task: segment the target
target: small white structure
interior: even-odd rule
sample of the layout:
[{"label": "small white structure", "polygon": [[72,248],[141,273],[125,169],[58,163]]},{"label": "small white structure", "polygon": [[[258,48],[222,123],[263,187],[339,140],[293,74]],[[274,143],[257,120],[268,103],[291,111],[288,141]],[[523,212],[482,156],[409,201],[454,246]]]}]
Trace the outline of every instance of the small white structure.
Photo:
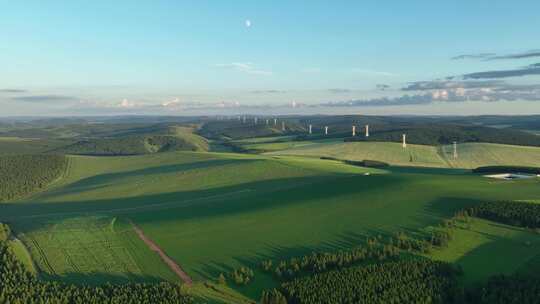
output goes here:
[{"label": "small white structure", "polygon": [[519,173],[501,173],[503,174],[498,174],[484,175],[484,177],[493,178],[493,179],[510,180],[523,179],[527,179],[536,177],[537,176],[533,174]]},{"label": "small white structure", "polygon": [[455,140],[453,143],[453,158],[456,159],[458,158],[457,147],[457,143]]},{"label": "small white structure", "polygon": [[405,148],[407,147],[406,138],[406,134],[403,134],[402,137],[402,147]]},{"label": "small white structure", "polygon": [[269,125],[269,121],[270,120],[266,119],[266,125]]},{"label": "small white structure", "polygon": [[329,134],[328,133],[328,126],[325,126],[325,135]]},{"label": "small white structure", "polygon": [[256,116],[254,119],[254,123],[257,124],[258,123],[258,119]]},{"label": "small white structure", "polygon": [[354,124],[352,127],[352,135],[353,137],[356,136],[356,127]]},{"label": "small white structure", "polygon": [[282,131],[285,131],[285,122],[282,122]]},{"label": "small white structure", "polygon": [[309,133],[311,136],[312,132],[312,126],[310,123],[309,128]]},{"label": "small white structure", "polygon": [[369,125],[366,125],[365,128],[365,137],[369,137]]},{"label": "small white structure", "polygon": [[274,125],[277,125],[277,120],[278,119],[274,118]]}]

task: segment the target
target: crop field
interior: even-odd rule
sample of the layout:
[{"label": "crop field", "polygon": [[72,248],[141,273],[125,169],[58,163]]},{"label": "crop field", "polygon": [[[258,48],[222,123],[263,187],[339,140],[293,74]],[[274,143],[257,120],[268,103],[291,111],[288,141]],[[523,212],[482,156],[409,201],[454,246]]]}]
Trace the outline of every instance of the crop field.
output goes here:
[{"label": "crop field", "polygon": [[88,283],[99,283],[104,280],[112,282],[126,282],[130,280],[141,281],[176,280],[174,275],[161,262],[158,257],[148,250],[135,234],[129,224],[123,223],[115,218],[90,216],[81,218],[65,219],[27,223],[22,223],[29,232],[21,234],[21,239],[28,247],[44,278],[56,279],[60,278],[69,282],[78,282],[83,280]]}]

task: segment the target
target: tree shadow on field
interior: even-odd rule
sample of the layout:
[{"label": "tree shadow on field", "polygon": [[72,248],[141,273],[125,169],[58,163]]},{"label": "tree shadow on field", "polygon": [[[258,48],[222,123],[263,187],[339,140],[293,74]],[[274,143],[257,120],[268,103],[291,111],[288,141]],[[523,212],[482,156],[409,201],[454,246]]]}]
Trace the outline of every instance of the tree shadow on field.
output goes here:
[{"label": "tree shadow on field", "polygon": [[[158,166],[135,170],[112,173],[100,174],[79,180],[59,189],[55,189],[41,195],[39,199],[47,199],[59,195],[63,195],[95,190],[106,187],[118,180],[135,176],[147,176],[161,174],[179,173],[188,171],[214,167],[219,167],[239,162],[239,160],[229,159],[214,159],[212,160],[207,160],[182,164],[166,165]],[[249,160],[242,160],[243,163],[248,162],[261,161],[259,160]]]},{"label": "tree shadow on field", "polygon": [[[260,263],[266,260],[270,260],[276,263],[282,260],[287,260],[294,257],[298,258],[306,255],[310,255],[315,252],[319,253],[326,252],[336,252],[349,250],[359,247],[366,246],[368,238],[375,237],[385,242],[393,235],[386,231],[378,229],[367,229],[362,233],[348,231],[338,234],[334,238],[323,241],[316,245],[285,246],[268,243],[263,247],[258,250],[258,253],[247,253],[242,256],[236,256],[232,257],[236,264],[246,266],[260,270]],[[234,269],[231,264],[215,261],[209,261],[200,265],[197,270],[192,271],[199,277],[212,278],[216,278],[221,273],[227,273]]]},{"label": "tree shadow on field", "polygon": [[298,177],[267,180],[193,191],[183,191],[145,195],[116,199],[104,199],[73,202],[8,204],[1,206],[0,220],[7,222],[47,219],[58,217],[63,219],[91,215],[103,215],[135,217],[136,222],[140,224],[148,224],[156,221],[161,222],[208,218],[227,215],[229,216],[261,210],[279,208],[290,205],[308,203],[313,200],[332,202],[331,198],[339,196],[377,191],[391,184],[395,184],[405,182],[401,177],[388,175],[374,176],[367,179],[362,176],[346,174],[340,175],[331,174],[306,177]]},{"label": "tree shadow on field", "polygon": [[401,166],[400,166],[392,166],[387,169],[393,173],[413,174],[432,175],[472,175],[472,171],[469,169],[446,168],[426,167]]},{"label": "tree shadow on field", "polygon": [[484,202],[483,200],[466,198],[462,197],[442,197],[435,200],[431,201],[426,205],[424,209],[424,213],[418,216],[430,216],[441,220],[454,216],[456,212],[472,207]]}]

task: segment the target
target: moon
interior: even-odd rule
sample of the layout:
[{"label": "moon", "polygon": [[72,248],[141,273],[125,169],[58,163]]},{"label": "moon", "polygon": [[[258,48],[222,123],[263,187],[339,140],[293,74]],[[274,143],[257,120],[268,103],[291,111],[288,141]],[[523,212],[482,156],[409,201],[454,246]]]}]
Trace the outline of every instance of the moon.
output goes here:
[{"label": "moon", "polygon": [[245,26],[248,28],[250,28],[252,24],[251,22],[252,21],[248,19],[246,20],[245,21]]}]

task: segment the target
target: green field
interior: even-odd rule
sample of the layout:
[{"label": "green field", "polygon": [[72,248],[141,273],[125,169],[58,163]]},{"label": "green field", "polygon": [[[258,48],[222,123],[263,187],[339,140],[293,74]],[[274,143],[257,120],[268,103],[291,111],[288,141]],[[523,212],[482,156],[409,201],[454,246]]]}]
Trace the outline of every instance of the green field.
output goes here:
[{"label": "green field", "polygon": [[445,157],[452,167],[469,168],[474,168],[482,166],[497,165],[530,166],[538,166],[540,163],[540,148],[536,147],[518,146],[497,144],[475,143],[458,144],[458,158],[454,159],[452,154],[454,149],[450,146],[445,146],[441,147],[441,152]]},{"label": "green field", "polygon": [[405,150],[400,143],[372,142],[353,142],[346,143],[342,142],[325,142],[269,153],[272,155],[291,155],[317,157],[324,156],[352,160],[366,160],[364,159],[383,161],[394,165],[407,166],[442,167],[446,167],[447,165],[443,158],[437,152],[437,148],[432,146],[416,145],[408,145]]},{"label": "green field", "polygon": [[517,272],[524,272],[537,273],[540,269],[540,234],[521,228],[506,225],[481,219],[474,218],[469,225],[462,225],[456,231],[453,239],[446,248],[434,251],[430,256],[435,259],[455,263],[461,266],[465,272],[464,280],[466,284],[479,283],[491,276],[497,274],[511,274]]},{"label": "green field", "polygon": [[157,281],[161,280],[176,281],[174,274],[160,261],[159,257],[149,250],[136,236],[130,224],[113,217],[87,216],[88,217],[72,218],[67,219],[55,217],[46,221],[34,221],[22,222],[14,227],[24,226],[25,232],[20,234],[21,239],[28,247],[32,256],[44,278],[55,279],[59,278],[68,282],[84,282],[92,284],[98,284],[104,281],[123,283],[130,281]]},{"label": "green field", "polygon": [[377,160],[400,166],[450,167],[455,168],[473,168],[492,165],[508,165],[537,166],[540,162],[540,148],[534,147],[517,146],[483,143],[467,143],[458,145],[458,159],[453,158],[453,146],[442,146],[408,145],[405,150],[400,143],[371,142],[329,142],[312,143],[302,145],[300,141],[296,147],[293,143],[288,147],[286,143],[272,144],[257,144],[258,149],[270,151],[269,155],[290,155],[316,157],[324,156],[352,160]]},{"label": "green field", "polygon": [[[391,167],[385,170],[362,168],[335,161],[301,157],[184,152],[176,152],[140,156],[112,157],[70,156],[70,167],[66,177],[47,190],[22,201],[3,204],[0,221],[8,221],[30,251],[44,278],[91,282],[164,279],[178,280],[164,265],[134,234],[129,222],[133,221],[192,277],[196,280],[212,278],[237,266],[250,265],[254,268],[264,258],[278,259],[308,253],[312,250],[334,250],[362,244],[367,236],[392,234],[398,231],[421,231],[426,227],[435,225],[464,207],[491,200],[514,200],[535,201],[540,197],[540,183],[537,179],[516,181],[494,181],[456,169],[433,168]],[[459,243],[449,246],[450,253],[440,253],[441,259],[464,261],[464,268],[483,245],[464,238],[464,242],[474,242],[462,251]],[[239,289],[244,293],[255,297],[262,287],[273,283],[259,273],[255,285]],[[536,264],[530,255],[518,255],[511,269],[528,262]],[[517,242],[502,243],[511,251],[522,245]],[[410,146],[419,153],[427,148]],[[422,158],[428,164],[430,158]]]}]

